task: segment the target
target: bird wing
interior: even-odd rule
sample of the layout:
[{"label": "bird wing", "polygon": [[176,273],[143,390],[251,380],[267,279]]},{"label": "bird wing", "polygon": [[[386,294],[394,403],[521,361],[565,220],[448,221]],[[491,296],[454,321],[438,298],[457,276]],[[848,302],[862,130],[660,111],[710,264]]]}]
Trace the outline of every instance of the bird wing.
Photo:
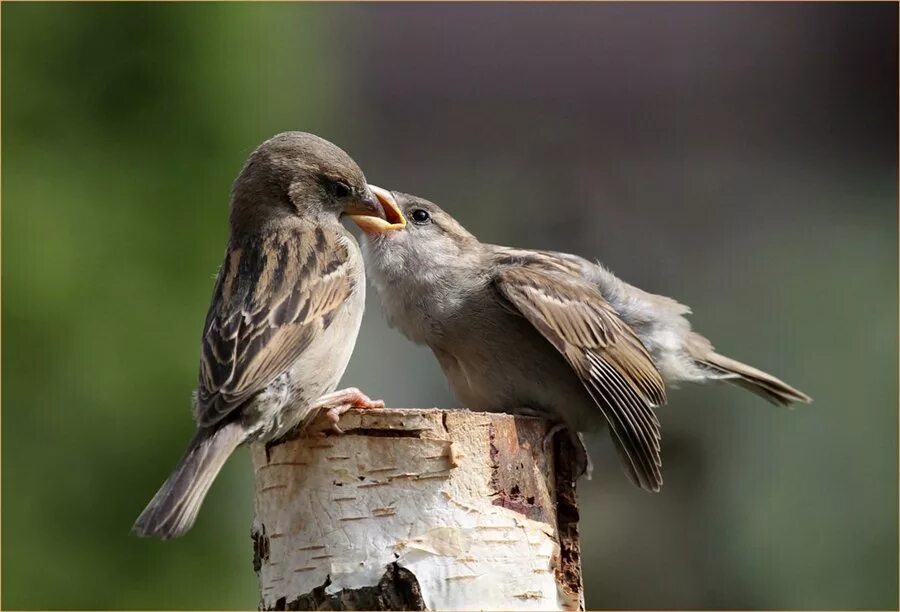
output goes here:
[{"label": "bird wing", "polygon": [[666,403],[664,382],[646,349],[634,332],[605,300],[596,288],[579,277],[560,272],[563,267],[536,257],[519,259],[518,265],[501,268],[494,281],[499,292],[517,312],[526,318],[566,359],[608,422],[617,449],[624,460],[626,471],[633,481],[644,489],[658,491],[662,482],[660,467],[660,424],[652,408]]},{"label": "bird wing", "polygon": [[312,224],[275,232],[263,238],[249,239],[229,245],[225,261],[219,273],[203,335],[195,417],[199,425],[208,426],[220,421],[269,384],[292,365],[309,345],[329,327],[337,310],[350,295],[354,287],[348,247],[339,233]]}]

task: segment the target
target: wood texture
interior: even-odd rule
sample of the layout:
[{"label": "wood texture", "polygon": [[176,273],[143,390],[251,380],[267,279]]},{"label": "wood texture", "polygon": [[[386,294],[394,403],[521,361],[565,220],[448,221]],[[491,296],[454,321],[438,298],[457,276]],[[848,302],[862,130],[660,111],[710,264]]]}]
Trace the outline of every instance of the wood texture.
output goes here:
[{"label": "wood texture", "polygon": [[260,581],[260,610],[507,609],[528,610],[583,609],[577,507],[570,463],[558,459],[575,455],[566,435],[559,435],[554,444],[542,444],[550,425],[541,419],[455,410],[352,410],[342,417],[343,436],[326,431],[322,420],[303,437],[252,449],[256,486],[256,517],[253,530],[254,566]]}]

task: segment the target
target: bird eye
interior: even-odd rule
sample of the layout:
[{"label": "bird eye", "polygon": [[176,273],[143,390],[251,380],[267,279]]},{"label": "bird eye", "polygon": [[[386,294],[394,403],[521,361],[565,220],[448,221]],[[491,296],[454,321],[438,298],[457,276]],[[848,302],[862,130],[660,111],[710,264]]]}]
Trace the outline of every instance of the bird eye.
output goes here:
[{"label": "bird eye", "polygon": [[346,182],[340,181],[332,181],[332,189],[334,196],[338,198],[342,198],[346,197],[350,195],[352,191],[350,187]]},{"label": "bird eye", "polygon": [[421,209],[415,209],[411,212],[410,217],[413,222],[417,224],[424,224],[430,221],[431,217],[429,213],[425,210]]}]

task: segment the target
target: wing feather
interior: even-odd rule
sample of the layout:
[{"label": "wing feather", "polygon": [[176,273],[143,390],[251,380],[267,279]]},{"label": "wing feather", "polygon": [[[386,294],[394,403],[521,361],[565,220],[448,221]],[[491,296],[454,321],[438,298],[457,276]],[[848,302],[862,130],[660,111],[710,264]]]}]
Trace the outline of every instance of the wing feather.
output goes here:
[{"label": "wing feather", "polygon": [[354,286],[348,248],[339,234],[316,226],[307,225],[278,231],[262,239],[245,238],[240,244],[230,244],[224,265],[220,271],[203,334],[195,418],[200,426],[208,426],[226,418],[290,367],[315,338],[329,326],[335,313],[352,293]]},{"label": "wing feather", "polygon": [[609,424],[613,439],[631,479],[644,489],[658,491],[662,483],[660,451],[660,423],[651,408],[665,404],[666,399],[664,382],[646,349],[635,334],[591,284],[566,271],[566,262],[548,263],[546,254],[536,254],[532,257],[518,256],[508,266],[502,266],[494,282],[500,293],[516,311],[526,318],[566,359]]}]

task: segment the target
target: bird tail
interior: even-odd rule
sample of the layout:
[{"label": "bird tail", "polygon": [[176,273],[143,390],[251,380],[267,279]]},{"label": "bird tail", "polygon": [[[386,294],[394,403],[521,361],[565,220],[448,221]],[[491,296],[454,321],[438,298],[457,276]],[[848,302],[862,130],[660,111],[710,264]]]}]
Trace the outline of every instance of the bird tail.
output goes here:
[{"label": "bird tail", "polygon": [[246,437],[244,429],[237,423],[232,423],[213,429],[200,429],[192,439],[185,453],[174,470],[137,519],[132,530],[141,537],[156,537],[167,539],[181,536],[192,527],[205,497],[213,482],[227,459]]},{"label": "bird tail", "polygon": [[698,363],[716,372],[718,378],[744,388],[760,396],[776,405],[789,406],[795,403],[810,403],[812,398],[777,378],[753,367],[714,352],[710,350],[700,357],[695,357]]}]

